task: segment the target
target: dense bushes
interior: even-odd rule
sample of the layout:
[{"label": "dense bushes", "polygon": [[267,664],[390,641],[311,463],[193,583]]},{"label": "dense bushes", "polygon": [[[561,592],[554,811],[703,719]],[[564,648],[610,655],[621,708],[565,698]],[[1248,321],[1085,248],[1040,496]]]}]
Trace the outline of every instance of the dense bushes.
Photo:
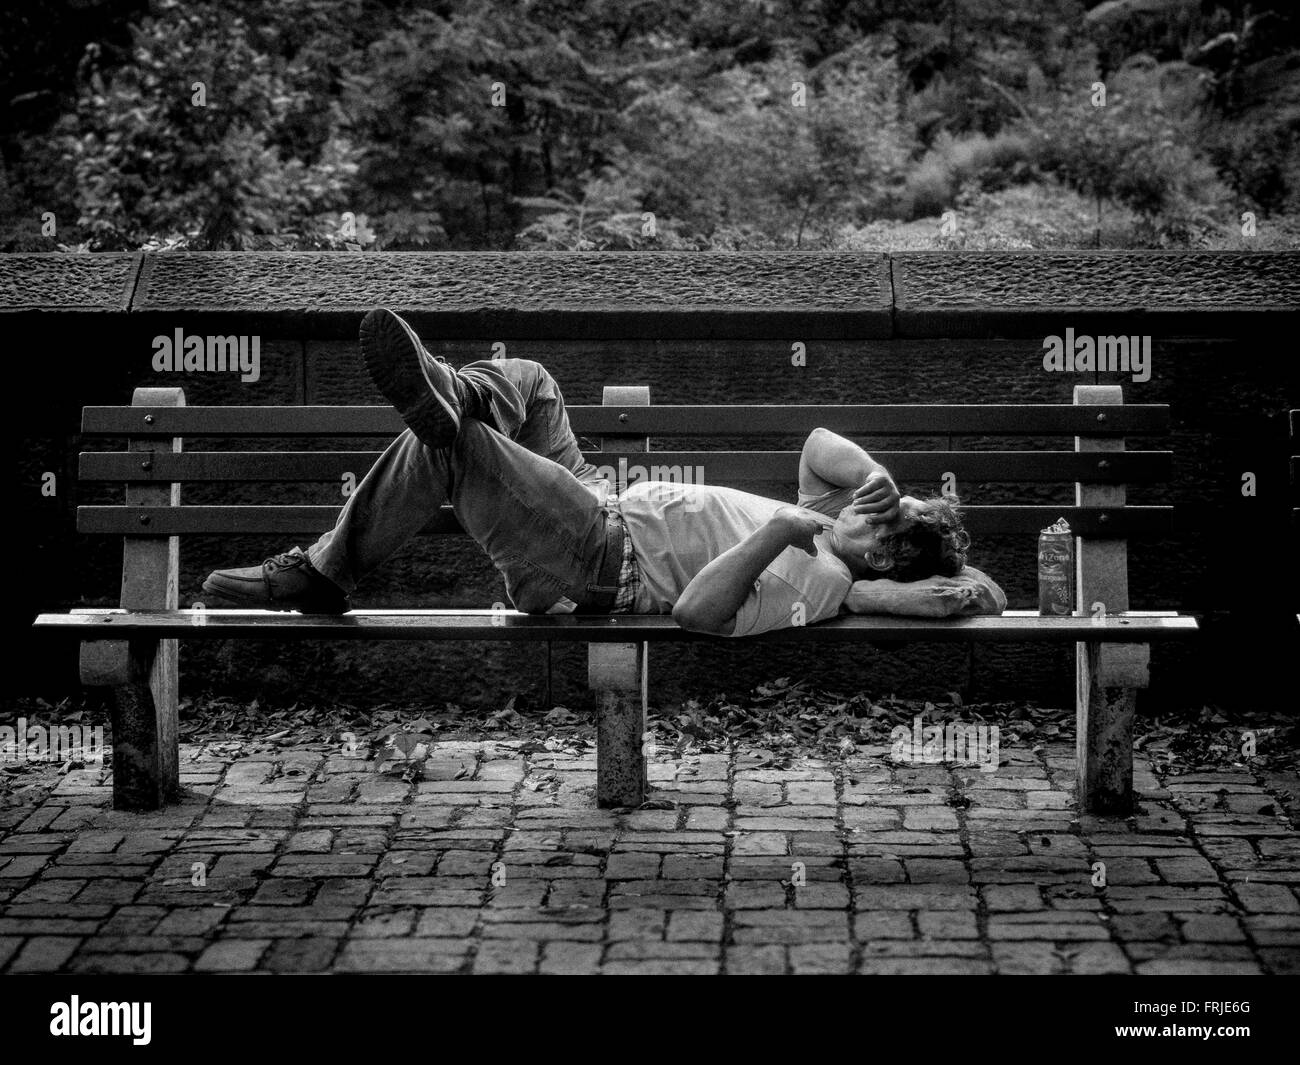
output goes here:
[{"label": "dense bushes", "polygon": [[[0,160],[0,247],[12,249],[178,247],[203,248],[728,248],[861,246],[888,239],[939,247],[974,243],[1179,246],[1231,244],[1244,211],[1257,213],[1271,241],[1291,232],[1300,204],[1300,73],[1295,22],[1281,9],[1241,15],[1232,4],[1171,5],[1158,17],[1142,5],[976,0],[919,0],[905,20],[866,2],[806,5],[789,0],[612,4],[597,0],[466,0],[429,6],[368,0],[170,0],[112,5],[78,54],[59,39],[77,32],[77,3],[61,0],[43,21],[15,17],[0,53],[11,95]],[[41,232],[44,211],[57,216],[57,233]],[[931,221],[955,211],[956,229]]]}]

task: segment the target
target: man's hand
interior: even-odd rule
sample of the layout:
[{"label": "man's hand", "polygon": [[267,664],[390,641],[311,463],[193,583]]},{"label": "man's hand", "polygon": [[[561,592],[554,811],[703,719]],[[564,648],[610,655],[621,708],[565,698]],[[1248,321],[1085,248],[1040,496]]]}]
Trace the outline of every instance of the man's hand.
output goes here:
[{"label": "man's hand", "polygon": [[866,480],[853,494],[853,507],[855,513],[868,515],[868,521],[874,524],[883,524],[896,520],[900,512],[900,494],[890,474],[881,467],[873,473]]},{"label": "man's hand", "polygon": [[801,549],[811,556],[818,554],[813,538],[824,529],[824,524],[806,510],[792,506],[783,506],[775,512],[769,522],[777,531],[782,543]]}]

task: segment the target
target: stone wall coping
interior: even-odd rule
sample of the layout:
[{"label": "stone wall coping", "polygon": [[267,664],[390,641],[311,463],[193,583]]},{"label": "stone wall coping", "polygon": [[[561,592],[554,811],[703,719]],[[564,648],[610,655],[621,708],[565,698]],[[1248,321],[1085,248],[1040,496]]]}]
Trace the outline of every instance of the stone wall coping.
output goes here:
[{"label": "stone wall coping", "polygon": [[778,327],[782,336],[819,340],[948,337],[1040,336],[1070,327],[1078,333],[1234,336],[1300,325],[1300,252],[1055,250],[1047,251],[798,252],[309,252],[25,253],[0,256],[0,320],[52,316],[96,323],[126,321],[146,327],[218,328],[306,339],[354,338],[360,318],[372,306],[387,306],[409,318],[418,330],[447,338],[566,339],[770,338]]}]

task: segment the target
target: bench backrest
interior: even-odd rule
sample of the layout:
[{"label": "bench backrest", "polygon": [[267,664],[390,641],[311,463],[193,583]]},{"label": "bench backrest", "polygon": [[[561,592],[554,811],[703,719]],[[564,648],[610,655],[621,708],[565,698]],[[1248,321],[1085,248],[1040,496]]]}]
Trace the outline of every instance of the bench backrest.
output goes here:
[{"label": "bench backrest", "polygon": [[[687,480],[756,490],[759,485],[781,485],[792,496],[798,468],[798,442],[817,425],[860,440],[894,475],[904,490],[936,492],[946,483],[964,497],[967,527],[975,534],[1031,534],[1063,516],[1080,537],[1113,540],[1168,532],[1173,523],[1170,506],[1125,506],[1124,486],[1168,480],[1172,465],[1169,451],[1124,451],[1124,436],[1161,434],[1169,428],[1167,405],[1124,405],[1118,386],[1080,388],[1074,404],[906,405],[652,406],[645,388],[609,388],[604,406],[569,406],[570,421],[580,440],[599,439],[596,448],[583,448],[589,462],[610,468],[615,480]],[[382,406],[186,406],[180,389],[140,389],[130,407],[86,407],[83,418],[84,437],[128,439],[127,450],[82,452],[79,469],[82,481],[124,483],[128,490],[124,504],[78,507],[79,532],[149,538],[199,534],[288,534],[321,532],[332,525],[341,505],[276,504],[273,483],[359,481],[380,452],[373,450],[323,451],[281,449],[292,440],[390,437],[404,429],[397,412]],[[970,485],[1075,485],[1075,502],[1022,505],[980,503]],[[267,503],[235,506],[187,503],[181,485],[265,483]],[[881,437],[939,440],[942,450],[882,450],[871,444]],[[1032,438],[1033,444],[1051,438],[1074,437],[1074,450],[1005,445],[1005,438]],[[460,529],[448,507],[423,531],[452,534]],[[756,450],[708,449],[694,440],[756,441]],[[210,450],[229,442],[268,442],[267,450]],[[773,439],[787,441],[784,450],[768,450]]]}]

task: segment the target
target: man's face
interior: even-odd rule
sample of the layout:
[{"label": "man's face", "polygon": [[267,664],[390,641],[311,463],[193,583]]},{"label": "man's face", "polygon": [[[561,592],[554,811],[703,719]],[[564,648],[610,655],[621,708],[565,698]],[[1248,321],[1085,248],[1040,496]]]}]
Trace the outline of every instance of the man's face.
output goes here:
[{"label": "man's face", "polygon": [[916,497],[902,496],[899,505],[899,516],[891,522],[871,522],[868,515],[855,513],[852,504],[843,508],[837,517],[833,529],[833,540],[840,555],[851,557],[857,564],[865,564],[866,555],[876,548],[884,538],[906,530],[916,523],[918,510],[924,506]]}]

